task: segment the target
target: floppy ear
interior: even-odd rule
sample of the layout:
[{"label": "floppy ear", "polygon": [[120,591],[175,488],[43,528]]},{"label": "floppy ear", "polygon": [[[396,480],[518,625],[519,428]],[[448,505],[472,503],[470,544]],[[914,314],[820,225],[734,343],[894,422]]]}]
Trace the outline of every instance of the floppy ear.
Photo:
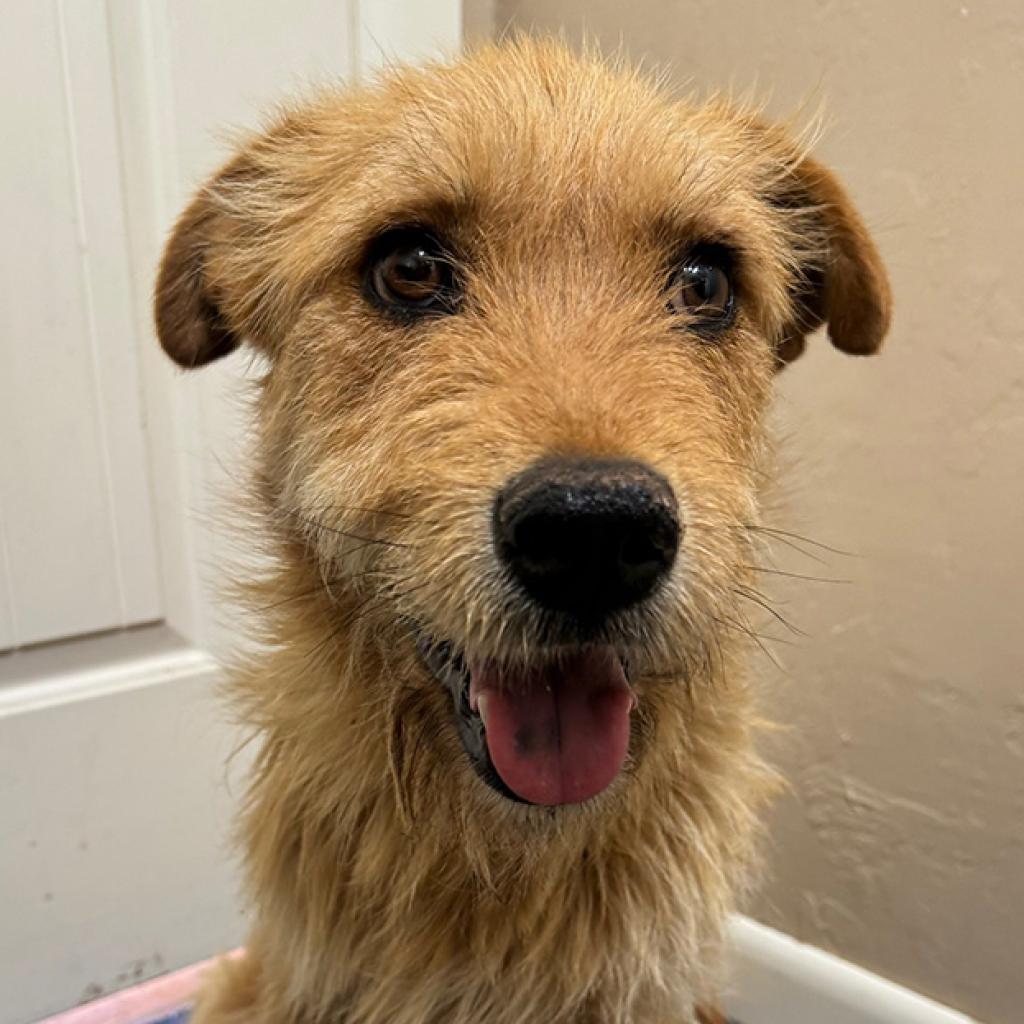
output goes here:
[{"label": "floppy ear", "polygon": [[[286,270],[281,265],[281,253],[295,247],[295,235],[282,226],[282,212],[302,214],[296,203],[288,207],[288,185],[275,170],[277,137],[267,134],[249,146],[201,188],[175,224],[164,251],[155,287],[154,313],[159,342],[167,354],[183,368],[196,368],[229,354],[244,341],[270,354],[282,307],[296,297]],[[301,224],[301,216],[292,216],[292,224]]]},{"label": "floppy ear", "polygon": [[215,238],[223,230],[212,183],[201,190],[179,218],[166,245],[160,266],[154,296],[154,312],[158,338],[165,352],[182,367],[193,368],[204,365],[230,353],[242,340],[228,322],[221,308],[221,297],[211,275],[210,257]]},{"label": "floppy ear", "polygon": [[778,343],[777,352],[780,363],[790,362],[802,353],[807,335],[825,322],[834,347],[853,355],[869,355],[879,350],[891,321],[891,292],[885,268],[864,224],[836,177],[813,159],[805,157],[789,170],[771,196],[772,203],[793,214],[793,230],[798,237],[799,282],[793,293],[794,312]]}]

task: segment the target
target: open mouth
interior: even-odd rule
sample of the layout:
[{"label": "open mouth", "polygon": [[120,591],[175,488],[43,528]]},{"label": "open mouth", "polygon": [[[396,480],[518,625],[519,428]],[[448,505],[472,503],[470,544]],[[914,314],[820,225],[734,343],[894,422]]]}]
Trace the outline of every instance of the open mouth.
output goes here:
[{"label": "open mouth", "polygon": [[581,803],[603,792],[621,772],[628,752],[631,710],[636,704],[621,656],[608,644],[565,648],[543,663],[526,667],[506,667],[490,660],[468,660],[449,643],[417,639],[418,650],[427,668],[451,693],[458,734],[479,776],[505,797],[521,802],[549,806]]}]

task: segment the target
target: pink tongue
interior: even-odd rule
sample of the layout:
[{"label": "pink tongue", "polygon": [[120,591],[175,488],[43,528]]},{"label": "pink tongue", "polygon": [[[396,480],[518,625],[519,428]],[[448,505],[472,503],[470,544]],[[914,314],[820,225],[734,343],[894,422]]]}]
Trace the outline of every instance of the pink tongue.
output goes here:
[{"label": "pink tongue", "polygon": [[471,666],[470,698],[484,701],[486,737],[491,760],[502,780],[518,797],[535,804],[553,805],[582,802],[602,792],[620,772],[626,756],[629,739],[629,717],[633,699],[620,660],[611,648],[594,648],[571,655],[552,666],[517,673],[501,670],[491,662]]}]

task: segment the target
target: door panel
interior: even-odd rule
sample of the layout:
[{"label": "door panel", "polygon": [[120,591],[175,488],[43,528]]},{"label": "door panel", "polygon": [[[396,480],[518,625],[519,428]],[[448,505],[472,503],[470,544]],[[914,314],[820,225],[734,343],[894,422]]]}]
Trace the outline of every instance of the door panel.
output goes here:
[{"label": "door panel", "polygon": [[136,680],[149,674],[149,686],[109,687],[86,700],[48,703],[16,715],[0,717],[0,1022],[22,1024],[237,945],[243,934],[240,893],[227,837],[248,754],[231,755],[239,745],[213,693],[214,672],[208,667],[197,672],[187,660],[164,657],[139,666]]},{"label": "door panel", "polygon": [[5,187],[0,201],[5,232],[0,254],[3,334],[0,355],[3,400],[0,405],[0,489],[5,549],[0,581],[8,602],[6,646],[22,645],[154,620],[161,617],[154,530],[145,452],[127,246],[118,155],[116,113],[103,3],[41,3],[22,0],[4,9],[8,21],[0,43],[0,93],[3,97]]}]

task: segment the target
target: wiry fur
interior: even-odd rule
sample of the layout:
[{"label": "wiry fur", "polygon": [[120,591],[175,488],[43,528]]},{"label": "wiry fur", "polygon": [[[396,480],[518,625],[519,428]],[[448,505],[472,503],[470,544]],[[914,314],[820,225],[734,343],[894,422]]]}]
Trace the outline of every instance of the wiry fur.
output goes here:
[{"label": "wiry fur", "polygon": [[[272,537],[273,570],[247,594],[264,632],[260,655],[233,673],[234,703],[263,740],[241,828],[255,921],[244,959],[224,965],[208,983],[195,1024],[628,1024],[693,1021],[696,1003],[713,995],[724,918],[749,878],[756,815],[771,778],[753,751],[754,709],[742,666],[757,552],[759,489],[770,462],[762,421],[775,369],[799,352],[805,332],[827,320],[836,345],[854,353],[877,349],[888,322],[888,290],[878,257],[839,186],[792,142],[747,111],[674,102],[637,75],[546,43],[523,42],[484,49],[452,65],[394,72],[374,88],[326,95],[282,115],[198,195],[170,240],[156,299],[161,343],[180,364],[198,366],[247,338],[268,358],[259,393],[254,505]],[[515,664],[551,654],[550,622],[513,589],[491,551],[489,516],[495,490],[536,459],[553,453],[637,458],[664,473],[678,496],[687,532],[669,583],[647,604],[620,614],[606,632],[627,655],[638,700],[627,770],[596,800],[551,810],[511,803],[484,785],[468,766],[452,725],[449,697],[418,661],[409,625],[475,654]],[[427,221],[453,240],[467,295],[457,315],[412,325],[395,324],[364,300],[359,266],[369,240],[389,224]],[[712,239],[735,249],[740,315],[726,337],[709,345],[668,317],[662,296],[667,266],[691,243]]]}]

